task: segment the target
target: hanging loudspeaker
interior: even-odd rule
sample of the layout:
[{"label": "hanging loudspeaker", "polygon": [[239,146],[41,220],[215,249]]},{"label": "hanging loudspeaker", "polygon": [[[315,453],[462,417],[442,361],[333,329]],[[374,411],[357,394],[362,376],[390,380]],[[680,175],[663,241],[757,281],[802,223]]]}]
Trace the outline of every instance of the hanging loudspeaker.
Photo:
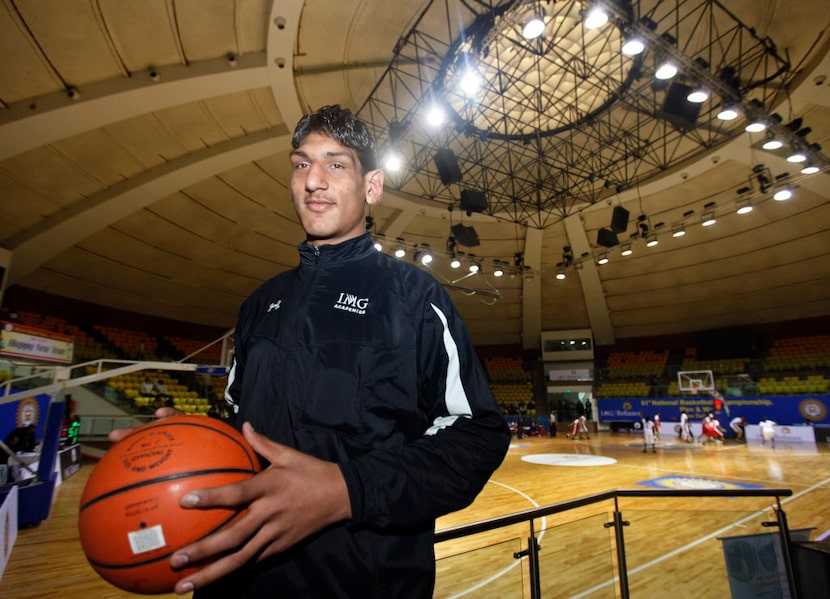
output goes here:
[{"label": "hanging loudspeaker", "polygon": [[451,149],[439,149],[433,158],[441,180],[444,185],[449,185],[453,183],[459,183],[462,179],[462,175],[456,157]]},{"label": "hanging loudspeaker", "polygon": [[629,211],[621,206],[618,205],[614,207],[612,215],[611,230],[616,233],[622,233],[626,231],[628,227],[629,217]]},{"label": "hanging loudspeaker", "polygon": [[664,102],[660,110],[658,111],[657,116],[671,123],[683,131],[690,131],[695,128],[697,119],[701,110],[702,104],[698,103],[688,102],[687,97],[693,88],[687,85],[677,82],[672,82],[667,90]]},{"label": "hanging loudspeaker", "polygon": [[616,233],[609,229],[603,228],[599,229],[597,239],[597,244],[601,246],[610,248],[620,244]]},{"label": "hanging loudspeaker", "polygon": [[483,191],[465,189],[461,191],[460,200],[460,208],[468,213],[485,211],[488,207],[488,203],[486,195]]},{"label": "hanging loudspeaker", "polygon": [[458,243],[467,247],[474,247],[479,245],[480,241],[476,230],[472,227],[461,224],[456,224],[451,227],[451,231]]}]

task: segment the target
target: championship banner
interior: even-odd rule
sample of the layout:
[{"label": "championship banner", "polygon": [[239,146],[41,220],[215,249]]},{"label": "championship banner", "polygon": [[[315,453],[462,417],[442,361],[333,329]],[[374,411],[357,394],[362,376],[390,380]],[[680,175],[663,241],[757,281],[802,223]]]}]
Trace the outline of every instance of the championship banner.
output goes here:
[{"label": "championship banner", "polygon": [[[715,410],[715,401],[713,397],[704,395],[664,398],[597,399],[596,403],[599,423],[626,422],[638,422],[642,416],[659,413],[663,421],[679,421],[681,408],[692,421],[701,421],[710,411],[720,418],[722,427],[728,425],[728,416]],[[742,415],[749,423],[757,423],[762,418],[769,418],[782,425],[830,424],[830,396],[826,395],[792,396],[748,397],[726,397],[732,416]]]},{"label": "championship banner", "polygon": [[73,359],[73,337],[10,322],[3,321],[0,333],[0,356],[24,358],[71,364]]}]

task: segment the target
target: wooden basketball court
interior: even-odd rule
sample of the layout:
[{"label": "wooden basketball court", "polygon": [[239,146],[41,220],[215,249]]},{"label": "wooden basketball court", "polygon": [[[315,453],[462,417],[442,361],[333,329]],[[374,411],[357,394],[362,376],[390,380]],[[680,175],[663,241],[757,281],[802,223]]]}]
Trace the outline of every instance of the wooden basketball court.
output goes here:
[{"label": "wooden basketball court", "polygon": [[[800,445],[769,447],[731,443],[710,446],[688,445],[664,433],[655,453],[642,453],[641,436],[603,433],[586,440],[539,437],[514,439],[503,464],[471,507],[440,519],[437,528],[441,529],[619,488],[711,488],[747,485],[792,489],[793,496],[782,501],[790,529],[813,529],[813,537],[830,529],[830,448]],[[722,555],[701,561],[698,553],[690,552],[691,564],[683,560],[684,547],[691,547],[712,533],[731,534],[757,531],[758,521],[774,521],[771,499],[681,499],[620,507],[631,525],[625,529],[627,554],[633,597],[719,598],[730,595],[724,584]],[[106,599],[135,596],[111,587],[88,566],[78,542],[77,513],[80,494],[94,463],[86,460],[79,473],[61,484],[50,518],[35,528],[21,530],[0,584],[0,599],[53,597]],[[550,517],[535,525],[548,536],[542,540],[543,597],[574,596],[567,591],[569,578],[596,581],[593,597],[614,597],[613,559],[602,506],[592,506]],[[512,552],[526,545],[527,527],[516,526],[467,539],[450,541],[436,546],[437,557],[460,556],[439,561],[436,597],[528,597],[527,583],[522,574],[527,565],[513,566]],[[464,552],[493,543],[505,544],[485,552]],[[718,547],[713,535],[707,542]],[[504,571],[490,581],[492,573]],[[669,548],[673,557],[664,559]]]}]

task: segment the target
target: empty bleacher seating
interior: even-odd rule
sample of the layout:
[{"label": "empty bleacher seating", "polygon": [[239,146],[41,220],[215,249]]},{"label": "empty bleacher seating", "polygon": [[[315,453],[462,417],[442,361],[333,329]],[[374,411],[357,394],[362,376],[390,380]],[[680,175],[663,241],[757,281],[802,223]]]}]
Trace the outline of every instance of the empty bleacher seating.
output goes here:
[{"label": "empty bleacher seating", "polygon": [[817,336],[788,338],[774,341],[769,354],[765,361],[766,372],[773,372],[803,370],[830,369],[830,335],[815,335]]},{"label": "empty bleacher seating", "polygon": [[607,361],[607,369],[611,379],[635,379],[661,376],[665,369],[669,355],[668,350],[660,352],[654,351],[630,352],[614,352],[609,355]]},{"label": "empty bleacher seating", "polygon": [[158,347],[158,342],[155,337],[142,332],[110,326],[94,325],[94,329],[111,342],[113,346],[120,350],[126,359],[152,359],[156,358],[156,351]]}]

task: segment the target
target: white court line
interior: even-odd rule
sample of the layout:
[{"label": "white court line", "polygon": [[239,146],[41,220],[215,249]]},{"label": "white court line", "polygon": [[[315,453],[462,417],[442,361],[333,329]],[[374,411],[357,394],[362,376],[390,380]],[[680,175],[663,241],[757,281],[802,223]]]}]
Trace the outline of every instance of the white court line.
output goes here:
[{"label": "white court line", "polygon": [[[749,521],[766,512],[766,508],[765,510],[760,510],[736,522],[698,539],[686,545],[661,556],[634,569],[628,571],[629,574],[634,574],[654,566],[668,559],[686,551],[700,544],[725,533],[736,526],[740,526]],[[781,503],[785,504],[830,483],[830,478],[828,478],[802,491],[782,500]],[[572,596],[571,599],[576,599],[587,596],[592,593],[600,590],[616,582],[619,577],[614,578],[593,587],[577,595]]]},{"label": "white court line", "polygon": [[[526,557],[525,555],[509,566],[497,572],[488,578],[465,590],[450,597],[449,599],[455,599],[469,594],[485,587],[493,581],[499,578],[519,566]],[[528,495],[517,489],[508,485],[491,480],[488,482],[502,487],[519,495],[527,500],[533,507],[537,508],[541,506]],[[542,517],[541,522],[542,531],[540,531],[538,540],[540,543],[545,534],[546,522],[546,517]]]}]

